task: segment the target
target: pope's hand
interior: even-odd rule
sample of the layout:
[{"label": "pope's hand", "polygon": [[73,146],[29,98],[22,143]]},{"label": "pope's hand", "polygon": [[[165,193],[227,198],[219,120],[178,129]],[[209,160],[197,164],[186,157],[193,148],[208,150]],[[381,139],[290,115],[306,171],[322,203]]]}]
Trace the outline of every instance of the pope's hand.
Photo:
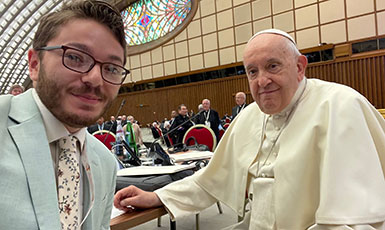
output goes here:
[{"label": "pope's hand", "polygon": [[132,185],[130,186],[120,190],[115,194],[114,201],[114,206],[118,209],[125,211],[133,210],[131,209],[133,208],[142,208],[142,209],[155,207],[159,206],[163,205],[162,204],[158,196],[153,192],[147,192],[140,189]]}]

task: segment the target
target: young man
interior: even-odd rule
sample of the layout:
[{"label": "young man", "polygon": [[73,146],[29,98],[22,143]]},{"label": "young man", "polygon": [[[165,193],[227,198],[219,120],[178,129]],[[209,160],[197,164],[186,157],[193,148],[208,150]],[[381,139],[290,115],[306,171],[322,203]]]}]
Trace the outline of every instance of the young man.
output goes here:
[{"label": "young man", "polygon": [[231,228],[236,229],[342,230],[363,229],[385,229],[385,183],[383,170],[385,166],[385,121],[374,107],[360,94],[348,87],[315,79],[306,79],[305,74],[307,63],[306,57],[300,54],[293,39],[286,33],[280,30],[270,29],[258,33],[251,38],[245,49],[243,59],[252,95],[255,102],[247,107],[227,130],[208,166],[193,176],[171,184],[153,193],[144,192],[134,187],[125,188],[116,194],[114,203],[116,207],[123,209],[128,205],[145,208],[164,204],[173,217],[177,217],[204,209],[218,200],[226,204],[239,214],[243,216],[246,193],[250,203],[250,211],[246,213],[244,220]]},{"label": "young man", "polygon": [[125,61],[125,43],[123,23],[119,12],[104,1],[84,0],[64,4],[62,8],[43,17],[34,38],[33,47],[28,53],[30,78],[33,82],[34,88],[17,97],[5,96],[0,97],[0,107],[2,112],[0,116],[0,144],[2,148],[0,156],[0,169],[2,177],[0,185],[0,229],[109,229],[111,206],[114,192],[116,175],[116,164],[114,158],[103,144],[86,132],[86,127],[94,123],[109,106],[117,95],[120,86],[129,72],[123,68]]}]

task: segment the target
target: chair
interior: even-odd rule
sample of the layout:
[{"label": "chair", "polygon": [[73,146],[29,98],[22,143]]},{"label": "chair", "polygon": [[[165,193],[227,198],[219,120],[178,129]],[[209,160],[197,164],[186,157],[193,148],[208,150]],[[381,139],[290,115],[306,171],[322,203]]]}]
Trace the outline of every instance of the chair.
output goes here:
[{"label": "chair", "polygon": [[225,130],[224,129],[220,129],[219,132],[219,141],[221,139],[225,132]]},{"label": "chair", "polygon": [[[210,151],[214,151],[214,150],[216,146],[217,142],[215,134],[212,129],[202,124],[198,124],[191,127],[187,130],[183,138],[183,143],[188,146],[190,145],[194,145],[195,144],[193,140],[188,138],[193,137],[196,139],[196,140],[198,144],[203,144],[208,146]],[[196,230],[199,230],[199,213],[197,213],[196,216]],[[219,213],[222,214],[223,212],[221,207],[220,202],[216,202],[217,205]],[[188,143],[185,142],[189,139]]]},{"label": "chair", "polygon": [[203,144],[208,146],[210,151],[214,151],[217,143],[216,137],[212,129],[202,124],[198,124],[191,127],[187,130],[183,138],[183,143],[184,143],[188,146],[196,144],[192,142],[192,140],[187,143],[186,144],[186,140],[190,140],[188,139],[193,136],[196,140],[198,144]]},{"label": "chair", "polygon": [[91,134],[94,136],[99,140],[110,150],[112,149],[112,147],[111,143],[114,143],[116,141],[116,137],[114,133],[110,131],[104,130],[99,130]]}]

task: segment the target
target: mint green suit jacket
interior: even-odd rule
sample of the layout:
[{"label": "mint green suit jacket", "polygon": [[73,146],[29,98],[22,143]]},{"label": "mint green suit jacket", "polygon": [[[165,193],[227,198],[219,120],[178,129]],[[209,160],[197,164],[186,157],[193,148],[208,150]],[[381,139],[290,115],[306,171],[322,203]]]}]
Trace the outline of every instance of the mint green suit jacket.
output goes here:
[{"label": "mint green suit jacket", "polygon": [[[61,229],[59,214],[54,168],[45,129],[40,111],[32,97],[32,91],[30,90],[18,96],[5,95],[0,97],[0,220],[0,229],[57,230]],[[87,133],[85,142],[87,155],[94,184],[95,197],[93,206],[90,213],[83,224],[82,229],[109,229],[110,218],[116,179],[116,165],[114,157],[102,143]],[[83,176],[83,219],[91,204],[90,185],[87,176]]]}]

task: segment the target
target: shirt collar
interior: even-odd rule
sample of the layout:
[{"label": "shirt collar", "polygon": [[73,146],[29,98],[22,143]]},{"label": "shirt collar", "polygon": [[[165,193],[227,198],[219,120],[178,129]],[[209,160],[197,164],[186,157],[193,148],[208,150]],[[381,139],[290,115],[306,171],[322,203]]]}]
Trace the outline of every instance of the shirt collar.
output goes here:
[{"label": "shirt collar", "polygon": [[[58,140],[63,137],[66,136],[70,135],[70,134],[61,121],[58,120],[47,108],[42,102],[39,97],[35,89],[32,89],[32,95],[39,109],[42,116],[45,128],[47,134],[48,142],[51,143]],[[80,143],[80,147],[82,151],[83,149],[85,140],[86,132],[86,128],[84,127],[72,135],[76,136]]]}]

